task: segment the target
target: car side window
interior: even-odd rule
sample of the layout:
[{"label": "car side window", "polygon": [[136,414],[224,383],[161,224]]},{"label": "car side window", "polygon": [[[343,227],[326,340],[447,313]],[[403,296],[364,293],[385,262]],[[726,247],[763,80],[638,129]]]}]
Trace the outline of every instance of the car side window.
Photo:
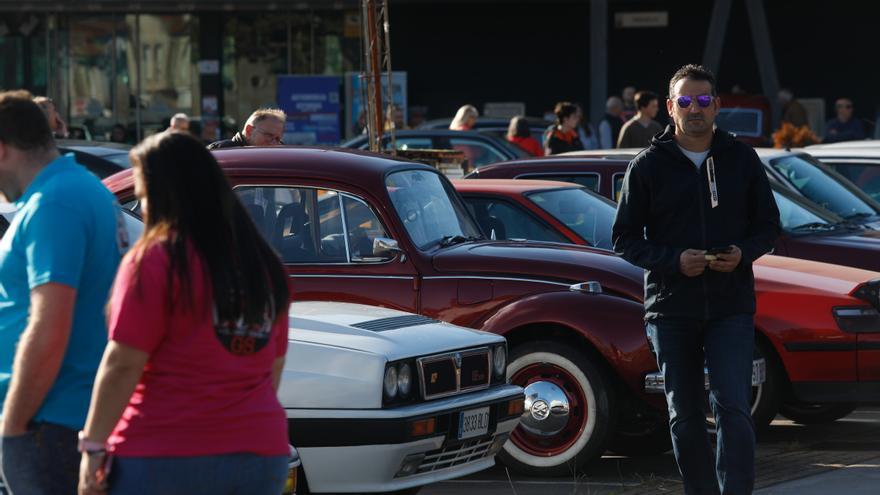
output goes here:
[{"label": "car side window", "polygon": [[373,239],[380,237],[387,237],[387,233],[375,214],[366,203],[357,198],[331,190],[310,188],[278,187],[256,187],[248,186],[235,189],[247,212],[263,236],[280,255],[284,264],[331,264],[384,261],[388,258],[373,258],[372,253]]},{"label": "car side window", "polygon": [[820,159],[825,163],[854,183],[861,189],[871,196],[874,200],[880,200],[880,162],[840,161],[834,161],[830,159]]},{"label": "car side window", "polygon": [[[431,138],[409,137],[397,137],[395,140],[396,147],[398,150],[419,149],[431,149],[434,147]],[[391,139],[385,139],[382,146],[386,149],[391,149]]]},{"label": "car side window", "polygon": [[613,175],[613,189],[612,193],[613,195],[613,199],[615,202],[619,202],[621,190],[622,190],[625,174],[621,173],[617,173]]},{"label": "car side window", "polygon": [[352,262],[359,262],[382,261],[388,258],[373,257],[373,244],[375,239],[389,237],[374,211],[363,201],[344,194],[342,200],[345,213],[345,221],[348,238],[350,257]]},{"label": "car side window", "polygon": [[453,149],[464,152],[465,158],[469,161],[471,168],[478,168],[493,163],[505,160],[507,158],[498,151],[487,144],[476,140],[471,139],[453,138],[450,138],[450,144]]},{"label": "car side window", "polygon": [[599,174],[593,173],[587,174],[525,174],[516,178],[527,179],[535,179],[553,181],[560,181],[578,184],[594,192],[599,192],[600,178]]},{"label": "car side window", "polygon": [[570,242],[561,235],[535,217],[529,212],[506,201],[489,198],[464,197],[465,203],[488,239],[523,239],[552,242]]}]

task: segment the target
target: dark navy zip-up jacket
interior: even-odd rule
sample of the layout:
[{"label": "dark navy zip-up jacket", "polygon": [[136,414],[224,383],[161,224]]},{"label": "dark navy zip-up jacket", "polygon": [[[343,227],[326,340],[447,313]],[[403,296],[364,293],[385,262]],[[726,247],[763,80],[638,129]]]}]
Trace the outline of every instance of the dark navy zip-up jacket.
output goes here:
[{"label": "dark navy zip-up jacket", "polygon": [[[715,131],[708,156],[698,168],[681,151],[673,137],[674,131],[671,126],[652,139],[652,144],[629,164],[622,189],[612,234],[615,251],[628,261],[645,269],[645,297],[646,319],[675,318],[709,320],[742,313],[754,313],[756,308],[752,262],[770,251],[781,231],[779,213],[762,163],[753,149],[719,128]],[[728,246],[732,244],[742,249],[742,260],[733,273],[722,273],[708,269],[701,275],[692,278],[681,274],[679,260],[683,250]],[[712,206],[707,163],[711,157],[714,163],[717,205]]]}]

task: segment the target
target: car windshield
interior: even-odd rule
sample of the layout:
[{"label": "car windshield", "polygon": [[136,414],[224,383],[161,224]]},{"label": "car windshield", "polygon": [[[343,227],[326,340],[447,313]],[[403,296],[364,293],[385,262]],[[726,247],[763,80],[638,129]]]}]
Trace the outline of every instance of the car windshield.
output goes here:
[{"label": "car windshield", "polygon": [[479,230],[458,199],[437,173],[424,170],[407,170],[389,174],[386,180],[386,186],[392,203],[396,211],[414,244],[422,251],[437,245],[444,245],[480,238]]},{"label": "car windshield", "polygon": [[588,192],[582,188],[567,188],[565,189],[544,190],[528,194],[527,197],[545,211],[574,231],[592,246],[609,250],[613,249],[610,235],[615,214],[615,207],[612,202]]},{"label": "car windshield", "polygon": [[862,199],[831,175],[810,157],[803,155],[792,155],[770,160],[771,166],[808,199],[833,212],[845,218],[850,219],[861,217],[871,217],[878,213],[872,205]]},{"label": "car windshield", "polygon": [[780,213],[780,219],[783,229],[787,231],[794,231],[803,232],[825,230],[830,230],[834,229],[837,222],[831,215],[821,216],[815,212],[805,207],[794,200],[774,190],[774,197]]}]

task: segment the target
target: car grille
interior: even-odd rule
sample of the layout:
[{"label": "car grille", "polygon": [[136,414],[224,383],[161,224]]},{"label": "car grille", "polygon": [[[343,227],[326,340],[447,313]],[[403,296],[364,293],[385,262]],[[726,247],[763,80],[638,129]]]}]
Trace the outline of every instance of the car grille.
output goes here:
[{"label": "car grille", "polygon": [[492,437],[476,439],[452,446],[444,446],[443,448],[427,452],[425,457],[418,469],[418,474],[440,470],[462,465],[486,458],[494,441],[495,436]]},{"label": "car grille", "polygon": [[427,400],[487,388],[490,384],[490,376],[491,356],[488,348],[479,348],[469,350],[447,353],[418,359],[418,370],[422,386],[423,398]]}]

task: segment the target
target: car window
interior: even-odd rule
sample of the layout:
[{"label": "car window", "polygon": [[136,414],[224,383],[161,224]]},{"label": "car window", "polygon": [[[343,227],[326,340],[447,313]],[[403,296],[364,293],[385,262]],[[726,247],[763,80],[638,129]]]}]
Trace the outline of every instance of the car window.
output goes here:
[{"label": "car window", "polygon": [[[430,149],[434,148],[431,138],[425,137],[396,137],[395,141],[396,145],[396,149],[400,150],[417,149]],[[385,149],[391,149],[391,138],[383,140],[383,145]]]},{"label": "car window", "polygon": [[613,175],[613,190],[612,192],[614,201],[619,202],[621,190],[622,190],[624,178],[625,178],[625,174],[621,173],[617,173]]},{"label": "car window", "polygon": [[833,212],[845,218],[849,218],[861,215],[871,216],[877,213],[872,206],[864,201],[829,174],[809,158],[802,155],[792,155],[775,159],[770,161],[771,166],[808,199]]},{"label": "car window", "polygon": [[373,252],[373,243],[375,239],[388,237],[385,229],[372,209],[363,201],[347,195],[343,195],[343,201],[349,244],[350,257],[353,262],[376,261],[387,259],[374,257]]},{"label": "car window", "polygon": [[720,128],[738,135],[750,137],[761,137],[762,133],[763,112],[759,109],[751,108],[721,108],[715,120],[715,124]]},{"label": "car window", "polygon": [[774,192],[774,197],[780,213],[780,219],[783,229],[790,230],[800,226],[815,224],[832,224],[827,219],[823,218],[799,204],[793,200],[775,191]]},{"label": "car window", "polygon": [[570,243],[567,239],[525,209],[507,201],[494,198],[476,197],[466,197],[465,202],[485,235],[490,239],[523,239],[539,241]]},{"label": "car window", "polygon": [[862,190],[871,196],[874,200],[880,200],[880,162],[839,161],[822,159],[821,161],[829,165],[838,172],[855,184]]},{"label": "car window", "polygon": [[471,139],[454,137],[450,139],[450,144],[453,149],[462,151],[472,168],[478,168],[493,163],[508,159],[502,153],[486,143]]},{"label": "car window", "polygon": [[524,174],[517,177],[519,179],[533,179],[568,182],[578,184],[595,192],[599,192],[600,180],[600,175],[595,173],[583,174],[545,174]]},{"label": "car window", "polygon": [[338,194],[332,191],[303,188],[269,187],[248,187],[235,188],[237,193],[247,212],[267,241],[280,255],[284,263],[339,263],[348,261],[342,233],[341,210]]},{"label": "car window", "polygon": [[458,200],[457,195],[437,172],[425,170],[405,170],[389,174],[386,178],[386,187],[393,206],[396,212],[412,241],[419,249],[426,250],[440,243],[443,239],[457,237],[469,238],[479,236],[479,230]]},{"label": "car window", "polygon": [[144,226],[142,220],[137,217],[132,211],[121,208],[121,217],[124,223],[124,227],[127,235],[127,245],[124,247],[127,249],[134,245],[143,234]]},{"label": "car window", "polygon": [[333,264],[384,261],[390,258],[377,258],[372,256],[372,241],[378,237],[387,237],[387,233],[375,214],[363,200],[349,195],[326,189],[281,187],[254,187],[248,186],[235,189],[247,212],[264,237],[279,253],[284,263]]},{"label": "car window", "polygon": [[590,194],[585,189],[577,188],[566,188],[534,192],[527,195],[530,200],[576,233],[592,246],[609,250],[613,249],[610,235],[616,211],[615,207],[612,202],[596,194]]}]

